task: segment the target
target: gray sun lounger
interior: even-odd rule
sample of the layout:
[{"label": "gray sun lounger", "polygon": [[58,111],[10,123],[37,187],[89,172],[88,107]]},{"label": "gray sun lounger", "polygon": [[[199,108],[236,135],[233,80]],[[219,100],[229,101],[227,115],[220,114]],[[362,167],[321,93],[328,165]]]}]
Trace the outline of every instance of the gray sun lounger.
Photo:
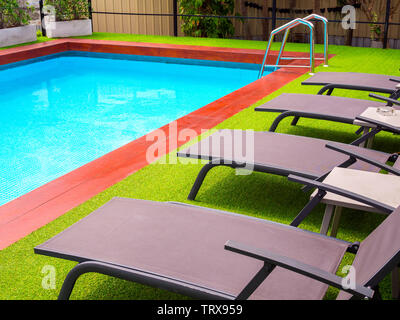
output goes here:
[{"label": "gray sun lounger", "polygon": [[[236,299],[304,299],[311,300],[324,298],[329,285],[341,289],[338,299],[362,298],[380,298],[378,285],[382,279],[396,267],[400,260],[400,208],[392,214],[361,243],[351,243],[293,227],[247,216],[177,203],[163,203],[131,199],[115,198],[99,209],[53,238],[35,248],[35,253],[78,262],[66,277],[58,299],[68,299],[78,278],[85,273],[99,273],[183,294],[194,298],[231,300]],[[356,285],[350,288],[342,286],[344,279],[335,274],[346,252],[355,253]]]},{"label": "gray sun lounger", "polygon": [[[274,132],[281,121],[288,117],[295,117],[291,125],[296,125],[301,117],[314,119],[325,120],[358,125],[357,119],[366,109],[371,107],[375,108],[387,106],[391,100],[380,96],[380,99],[385,99],[385,103],[373,101],[334,96],[303,94],[294,94],[284,93],[276,98],[255,108],[255,111],[264,112],[277,112],[281,113],[274,121],[268,131]],[[400,102],[396,100],[396,102],[390,104],[398,104],[394,107],[400,110]],[[375,94],[371,96],[377,97]],[[366,128],[369,129],[368,125]]]},{"label": "gray sun lounger", "polygon": [[[395,162],[398,158],[398,154],[391,154],[359,147],[355,145],[336,144],[345,152],[341,153],[325,147],[330,141],[314,138],[269,132],[253,132],[252,141],[246,142],[246,132],[241,130],[220,130],[197,143],[179,151],[177,155],[181,157],[208,160],[198,175],[188,197],[189,200],[194,200],[206,176],[211,169],[218,166],[227,166],[235,169],[240,168],[260,172],[286,176],[291,174],[311,179],[316,179],[320,181],[335,167],[347,167],[355,169],[377,172],[381,169],[374,163],[385,163],[389,161]],[[353,143],[359,144],[371,135],[367,134]],[[351,152],[351,156],[346,155],[346,151]]]},{"label": "gray sun lounger", "polygon": [[392,98],[397,99],[400,97],[400,93],[394,94],[395,90],[399,88],[400,81],[400,77],[377,74],[356,73],[350,72],[320,72],[301,83],[304,85],[309,85],[324,86],[319,92],[319,94],[324,94],[325,92],[329,95],[331,95],[334,89],[342,89],[357,90],[390,94]]}]

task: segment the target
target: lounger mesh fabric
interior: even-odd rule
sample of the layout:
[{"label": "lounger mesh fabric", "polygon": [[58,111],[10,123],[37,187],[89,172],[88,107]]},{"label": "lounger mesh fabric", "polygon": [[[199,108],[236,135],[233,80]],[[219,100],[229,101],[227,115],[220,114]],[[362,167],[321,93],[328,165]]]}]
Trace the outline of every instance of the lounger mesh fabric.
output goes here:
[{"label": "lounger mesh fabric", "polygon": [[380,102],[333,96],[320,95],[300,94],[291,94],[285,93],[266,103],[255,108],[256,111],[281,112],[291,111],[300,112],[304,112],[321,115],[328,117],[342,118],[343,122],[353,123],[356,117],[365,111],[369,107],[381,107],[386,105]]},{"label": "lounger mesh fabric", "polygon": [[370,74],[347,72],[320,72],[301,83],[308,85],[323,85],[334,84],[353,85],[381,89],[377,91],[391,93],[396,89],[398,83],[389,80],[391,79],[395,79],[400,81],[400,77],[384,75],[376,74]]},{"label": "lounger mesh fabric", "polygon": [[[254,132],[254,141],[241,130],[220,130],[200,142],[178,152],[178,156],[196,158],[208,160],[221,159],[232,161],[251,163],[259,164],[265,166],[282,169],[282,175],[293,173],[304,176],[311,177],[318,177],[326,173],[335,167],[348,159],[349,157],[324,147],[330,141],[313,138],[268,132]],[[385,153],[377,151],[339,143],[338,145],[378,161],[384,164],[388,159],[389,155]],[[380,169],[364,162],[358,161],[349,168],[376,172]]]},{"label": "lounger mesh fabric", "polygon": [[[394,263],[399,260],[400,244],[400,234],[399,230],[400,222],[400,207],[387,217],[365,240],[361,242],[358,252],[353,262],[353,266],[356,272],[356,283],[363,285],[367,285],[368,281],[374,277],[377,273],[381,271],[382,267],[392,260],[394,261],[393,268],[398,264]],[[351,295],[343,291],[338,294],[338,299],[348,299]],[[388,270],[389,273],[392,270]]]},{"label": "lounger mesh fabric", "polygon": [[[115,198],[107,204],[45,243],[35,248],[36,253],[49,255],[80,262],[87,261],[103,262],[133,269],[137,269],[201,286],[236,296],[240,292],[263,265],[260,261],[224,250],[224,244],[229,240],[236,241],[281,254],[327,271],[335,273],[347,248],[347,243],[299,229],[250,217],[197,207],[167,203],[160,203],[141,200]],[[277,267],[250,298],[253,299],[322,299],[328,287],[317,281]]]}]

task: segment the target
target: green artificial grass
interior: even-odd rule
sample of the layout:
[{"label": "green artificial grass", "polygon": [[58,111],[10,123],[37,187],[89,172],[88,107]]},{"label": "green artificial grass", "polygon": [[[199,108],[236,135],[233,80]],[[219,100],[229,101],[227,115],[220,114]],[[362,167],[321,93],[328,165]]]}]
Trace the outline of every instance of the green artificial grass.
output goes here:
[{"label": "green artificial grass", "polygon": [[40,36],[38,36],[36,41],[33,42],[20,44],[11,46],[5,47],[0,48],[0,50],[8,49],[11,48],[20,47],[37,43],[48,42],[53,40],[46,37]]},{"label": "green artificial grass", "polygon": [[[152,35],[121,34],[109,33],[95,33],[91,36],[75,37],[77,38],[86,39],[109,40],[119,41],[142,42],[189,45],[204,46],[226,47],[229,48],[264,49],[266,48],[266,42],[264,41],[243,40],[223,39],[202,38],[192,37],[176,37]],[[290,51],[303,51],[307,48],[302,44],[289,43],[286,49]],[[274,42],[273,48],[274,50],[279,49],[279,44]],[[317,47],[323,49],[323,45]]]},{"label": "green artificial grass", "polygon": [[[0,299],[55,299],[68,272],[76,263],[33,254],[33,248],[52,237],[87,215],[114,197],[123,197],[161,201],[180,201],[245,214],[288,224],[308,201],[309,195],[302,192],[299,185],[291,182],[283,177],[258,173],[254,173],[249,176],[236,176],[233,170],[226,168],[214,168],[207,177],[195,202],[185,200],[202,164],[180,164],[173,152],[166,158],[170,160],[177,160],[178,164],[152,164],[135,173],[45,226],[0,252]],[[88,274],[79,279],[73,292],[71,299],[187,299],[172,293],[96,274]],[[330,62],[330,68],[319,67],[316,71],[348,71],[399,75],[400,51],[338,46],[330,46],[330,53],[337,54]],[[277,114],[255,112],[254,107],[285,92],[291,92],[315,94],[319,88],[308,86],[301,86],[301,81],[309,76],[305,75],[220,124],[217,128],[265,130],[272,122]],[[285,119],[278,128],[278,132],[317,137],[336,141],[349,142],[356,138],[354,126],[324,121],[301,119],[297,127],[290,126],[290,119]],[[151,42],[262,49],[266,46],[266,42],[211,39],[183,38],[109,34],[98,33],[89,38],[98,39]],[[383,216],[376,214],[366,213],[345,209],[343,213],[338,237],[348,241],[361,241],[384,220]],[[374,148],[388,152],[400,152],[399,138],[387,133],[380,133],[375,141]],[[321,205],[302,223],[301,228],[318,232],[322,219],[324,207]],[[42,288],[43,268],[49,265],[56,269],[56,290],[46,290]],[[336,95],[367,99],[368,93],[337,90]],[[389,275],[382,284],[381,288],[384,299],[391,299]],[[294,51],[307,51],[308,46],[303,44],[288,44],[287,49]],[[330,288],[325,299],[334,299],[338,291]],[[351,264],[352,256],[347,254],[342,265]],[[321,46],[317,46],[317,51],[321,52]]]}]

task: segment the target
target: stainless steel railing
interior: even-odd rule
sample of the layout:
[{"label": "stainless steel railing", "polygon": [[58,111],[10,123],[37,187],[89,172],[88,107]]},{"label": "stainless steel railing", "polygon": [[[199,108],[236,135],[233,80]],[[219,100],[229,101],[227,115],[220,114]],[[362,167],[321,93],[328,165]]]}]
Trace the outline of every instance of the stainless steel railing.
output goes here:
[{"label": "stainless steel railing", "polygon": [[[310,68],[310,73],[313,74],[315,69],[315,60],[324,60],[324,65],[328,67],[328,58],[329,60],[328,51],[328,20],[324,17],[314,14],[312,14],[304,18],[298,18],[272,31],[269,39],[267,49],[266,49],[262,65],[259,74],[260,79],[263,75],[266,67],[272,67],[277,68],[281,67]],[[301,24],[309,28],[310,32],[310,57],[283,57],[283,54],[290,31],[292,29],[296,27]],[[324,24],[324,58],[315,58],[315,31],[314,24],[311,23],[310,20],[321,20]],[[275,35],[285,30],[285,32],[280,49],[277,60],[275,65],[270,65],[266,64]],[[280,60],[310,60],[310,65],[280,65]]]},{"label": "stainless steel railing", "polygon": [[324,62],[324,66],[327,67],[329,66],[329,61],[328,63],[329,57],[329,44],[328,25],[328,19],[322,16],[316,14],[312,14],[302,19],[308,21],[313,20],[317,20],[321,21],[324,25],[324,58],[315,58],[315,60],[323,60]]}]

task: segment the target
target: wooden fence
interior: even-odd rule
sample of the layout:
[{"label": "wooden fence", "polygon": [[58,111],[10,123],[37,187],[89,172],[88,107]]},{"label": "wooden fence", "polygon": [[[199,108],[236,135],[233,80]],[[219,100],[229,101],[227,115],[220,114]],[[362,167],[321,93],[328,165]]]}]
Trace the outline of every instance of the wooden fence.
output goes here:
[{"label": "wooden fence", "polygon": [[[93,13],[93,26],[95,32],[107,32],[174,36],[173,7],[173,0],[92,0]],[[235,27],[235,38],[262,40],[266,40],[271,30],[272,24],[271,20],[244,19],[243,21],[233,19]],[[285,23],[291,18],[303,17],[314,9],[314,0],[278,0],[277,5],[277,26]],[[271,17],[272,0],[254,0],[250,1],[236,0],[235,11],[242,16],[259,17]],[[332,20],[342,20],[342,15],[333,9],[338,7],[337,0],[320,0],[322,12],[316,12]],[[339,44],[343,42],[345,32],[340,23],[329,23],[329,31],[331,42]],[[355,38],[366,39],[370,38],[370,26],[366,23],[358,23],[353,35]],[[400,25],[390,25],[388,37],[393,44],[394,39],[400,39]],[[306,30],[299,26],[292,35],[294,41],[302,41]],[[357,21],[367,21],[366,17],[361,10],[357,8]],[[400,23],[400,11],[393,15],[392,23]],[[378,12],[378,18],[381,23],[385,20],[385,12]],[[171,16],[147,16],[141,14],[167,14]],[[297,13],[286,13],[287,9],[296,9],[300,8]],[[178,35],[183,36],[180,27],[180,22],[178,17]],[[378,0],[374,3],[378,8],[381,2],[386,2],[386,0]],[[135,13],[139,15],[110,14],[111,13]],[[393,5],[400,0],[392,0]],[[99,13],[95,12],[108,12],[109,14]]]},{"label": "wooden fence", "polygon": [[[173,18],[162,16],[148,16],[136,15],[130,16],[126,15],[102,14],[93,14],[93,28],[94,32],[101,32],[124,33],[152,35],[173,35]],[[173,0],[92,0],[92,6],[94,12],[134,13],[142,14],[146,13],[153,14],[172,14],[173,10]]]}]

